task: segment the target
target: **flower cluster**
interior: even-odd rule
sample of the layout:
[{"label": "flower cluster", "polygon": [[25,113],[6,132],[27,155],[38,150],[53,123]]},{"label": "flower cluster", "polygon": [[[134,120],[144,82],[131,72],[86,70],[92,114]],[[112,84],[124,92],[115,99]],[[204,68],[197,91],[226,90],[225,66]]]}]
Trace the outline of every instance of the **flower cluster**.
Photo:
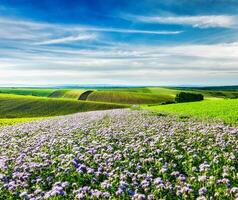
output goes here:
[{"label": "flower cluster", "polygon": [[134,111],[124,110],[98,111],[71,115],[35,122],[31,122],[20,125],[5,127],[0,130],[0,199],[28,199],[32,200],[45,199],[129,199],[140,200],[147,199],[151,200],[158,199],[238,199],[238,128],[220,124],[206,124],[189,119],[183,120],[170,116],[156,116],[146,111]]}]

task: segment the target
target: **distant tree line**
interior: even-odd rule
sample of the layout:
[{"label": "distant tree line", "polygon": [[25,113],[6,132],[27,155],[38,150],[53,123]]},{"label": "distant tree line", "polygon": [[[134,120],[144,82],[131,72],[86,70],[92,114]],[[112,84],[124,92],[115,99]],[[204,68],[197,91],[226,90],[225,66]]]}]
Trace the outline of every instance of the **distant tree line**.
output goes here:
[{"label": "distant tree line", "polygon": [[178,103],[187,102],[200,101],[204,99],[204,96],[202,94],[190,93],[184,92],[180,92],[180,93],[176,95],[175,100]]}]

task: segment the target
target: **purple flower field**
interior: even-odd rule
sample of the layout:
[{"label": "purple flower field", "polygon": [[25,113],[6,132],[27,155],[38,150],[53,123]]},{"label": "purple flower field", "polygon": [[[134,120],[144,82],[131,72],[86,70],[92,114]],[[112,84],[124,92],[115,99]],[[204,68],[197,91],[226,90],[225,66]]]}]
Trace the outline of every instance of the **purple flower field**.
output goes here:
[{"label": "purple flower field", "polygon": [[0,133],[0,199],[54,199],[129,199],[140,200],[147,199],[151,200],[156,199],[238,199],[238,128],[220,124],[206,124],[189,119],[183,120],[170,116],[158,116],[142,111],[124,110],[97,111],[77,114],[1,128]]}]

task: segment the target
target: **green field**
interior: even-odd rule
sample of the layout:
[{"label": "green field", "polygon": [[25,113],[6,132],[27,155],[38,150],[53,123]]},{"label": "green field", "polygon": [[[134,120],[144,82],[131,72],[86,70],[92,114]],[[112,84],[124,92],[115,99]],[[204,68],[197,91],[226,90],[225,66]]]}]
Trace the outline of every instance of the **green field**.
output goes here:
[{"label": "green field", "polygon": [[[114,103],[133,104],[137,104],[158,103],[174,101],[175,94],[179,92],[179,90],[174,91],[170,89],[161,88],[157,88],[157,91],[153,89],[145,87],[143,88],[113,88],[115,89],[110,88],[106,88],[96,89],[92,90],[93,92],[88,96],[86,100],[88,101],[107,102]],[[62,98],[79,99],[80,95],[81,95],[85,92],[90,90],[82,89],[59,89],[50,94],[49,97],[54,98]]]},{"label": "green field", "polygon": [[237,124],[238,122],[238,99],[210,99],[199,102],[182,103],[166,105],[148,106],[143,106],[143,108],[154,111],[158,112],[173,113],[181,115],[191,116],[196,117],[202,119],[215,119],[222,120],[227,123],[232,124]]},{"label": "green field", "polygon": [[0,93],[7,94],[25,95],[38,96],[44,97],[48,97],[51,93],[55,91],[55,89],[35,88],[0,88]]},{"label": "green field", "polygon": [[78,99],[83,92],[90,90],[94,91],[93,92],[87,100],[100,101],[104,102],[108,102],[127,103],[132,104],[139,103],[137,104],[156,103],[160,103],[168,100],[171,101],[179,92],[184,91],[203,94],[207,98],[215,97],[218,98],[238,98],[238,91],[234,89],[227,90],[223,87],[214,89],[210,88],[206,89],[207,88],[180,88],[158,87],[126,87],[124,88],[93,88],[89,89],[87,88],[69,89],[37,88],[0,88],[0,93],[11,94],[24,95],[39,96],[44,97],[57,98]]},{"label": "green field", "polygon": [[153,87],[146,87],[142,88],[125,88],[117,89],[103,90],[99,90],[95,91],[88,96],[87,100],[93,101],[110,102],[122,103],[133,104],[158,104],[166,102],[173,102],[176,95],[177,94],[183,91],[186,92],[198,93],[203,95],[207,99],[215,98],[226,99],[233,99],[238,98],[238,91],[236,90],[227,91],[227,90],[204,90],[197,88],[198,89],[190,88],[173,88]]},{"label": "green field", "polygon": [[[147,88],[132,88],[100,90],[93,90],[84,101],[77,99],[85,90],[57,90],[46,97],[37,97],[28,95],[0,94],[0,126],[9,125],[74,113],[88,111],[135,107],[135,110],[123,109],[111,110],[103,112],[92,112],[66,116],[18,126],[1,127],[1,152],[9,156],[8,162],[13,162],[4,166],[1,171],[10,178],[9,185],[14,181],[21,179],[15,178],[19,171],[18,164],[12,157],[13,155],[17,158],[25,152],[30,153],[22,159],[20,165],[27,166],[29,176],[25,186],[20,183],[14,192],[11,187],[3,187],[3,181],[0,193],[0,199],[19,199],[25,195],[26,199],[39,188],[43,191],[40,197],[46,194],[52,195],[52,199],[75,199],[75,187],[81,189],[84,185],[108,192],[112,199],[131,199],[130,193],[125,193],[118,198],[118,189],[124,182],[119,178],[129,174],[126,184],[137,191],[138,185],[131,182],[132,178],[137,178],[138,183],[145,181],[144,176],[147,172],[152,172],[150,182],[146,182],[147,186],[156,199],[163,197],[170,199],[197,199],[202,189],[206,186],[210,196],[219,194],[220,199],[233,199],[234,194],[227,195],[227,188],[223,183],[229,183],[228,187],[237,188],[237,162],[236,146],[237,142],[237,127],[226,126],[223,122],[237,126],[238,118],[238,99],[231,99],[203,94],[207,97],[201,102],[177,103],[166,105],[161,105],[162,102],[174,101],[176,94],[183,90],[151,87]],[[190,192],[189,196],[181,195],[179,187],[176,192],[173,186],[171,191],[158,189],[162,183],[183,184],[185,180],[189,186]],[[104,176],[103,166],[111,166],[106,173],[110,172],[114,176]],[[92,189],[84,196],[86,200],[96,190]],[[224,179],[224,169],[228,169],[228,165],[230,170]],[[59,193],[52,193],[53,188],[60,188]],[[139,173],[141,177],[133,176],[134,172]],[[149,112],[138,109],[140,107],[153,112]],[[147,194],[139,199],[147,199]],[[200,171],[204,165],[206,171]],[[74,187],[66,187],[69,183]],[[112,184],[107,188],[103,185]],[[142,192],[144,186],[140,183]],[[74,155],[81,155],[79,159]],[[61,184],[66,184],[65,189]],[[134,106],[130,104],[142,104]],[[40,181],[36,182],[36,176]],[[107,198],[98,198],[94,199],[109,199]]]},{"label": "green field", "polygon": [[[26,96],[6,94],[0,94],[0,124],[8,124],[24,121],[28,121],[32,118],[56,116],[64,115],[78,112],[82,112],[96,110],[104,110],[118,108],[124,108],[129,106],[125,105],[107,103],[89,102],[74,100],[58,99],[54,99],[42,97],[38,97]],[[28,119],[22,119],[26,117]]]},{"label": "green field", "polygon": [[44,119],[46,117],[37,117],[33,118],[34,117],[30,118],[0,118],[0,127],[3,126],[10,125],[14,125],[18,123],[22,123],[31,121],[36,120]]},{"label": "green field", "polygon": [[218,88],[214,90],[211,88],[212,89],[206,88],[208,89],[204,88],[205,89],[199,88],[177,88],[178,90],[191,92],[195,93],[199,93],[204,95],[206,97],[224,98],[233,99],[238,98],[238,91],[236,90],[225,90],[225,89],[221,87],[220,89]]},{"label": "green field", "polygon": [[146,93],[140,92],[131,92],[130,90],[126,92],[127,91],[121,91],[114,90],[110,91],[95,91],[88,96],[87,100],[91,101],[110,102],[118,103],[135,104],[140,104],[157,103],[174,101],[174,97],[170,96],[172,95],[158,94],[154,94],[147,92]]},{"label": "green field", "polygon": [[180,92],[187,92],[198,93],[204,95],[205,98],[229,98],[233,99],[238,98],[238,90],[232,89],[234,90],[225,90],[222,86],[219,90],[219,88],[213,90],[212,88],[207,88],[201,89],[203,88],[182,88],[184,87],[178,88],[170,88],[154,87],[150,87],[149,90],[153,93],[159,94],[170,95],[174,96]]},{"label": "green field", "polygon": [[[88,90],[87,88],[71,89],[29,88],[0,88],[0,125],[5,124],[13,124],[19,122],[29,121],[33,118],[38,118],[62,115],[85,111],[111,109],[115,108],[128,107],[129,104],[141,104],[143,108],[155,111],[173,113],[184,115],[190,115],[196,117],[210,119],[212,118],[224,120],[225,122],[234,124],[237,123],[237,111],[238,100],[230,100],[238,97],[238,92],[236,88],[231,88],[227,89],[223,87],[219,88],[180,88],[158,87],[129,87],[127,88],[97,88]],[[195,93],[200,93],[204,95],[206,100],[202,102],[164,105],[159,105],[162,103],[174,101],[176,94],[182,91],[187,91]],[[87,96],[86,100],[82,100],[78,101],[79,97],[86,91],[94,91]]]},{"label": "green field", "polygon": [[59,89],[61,90],[56,90],[49,95],[49,97],[54,98],[61,98],[74,99],[78,99],[82,93],[83,93],[87,90],[75,89]]}]

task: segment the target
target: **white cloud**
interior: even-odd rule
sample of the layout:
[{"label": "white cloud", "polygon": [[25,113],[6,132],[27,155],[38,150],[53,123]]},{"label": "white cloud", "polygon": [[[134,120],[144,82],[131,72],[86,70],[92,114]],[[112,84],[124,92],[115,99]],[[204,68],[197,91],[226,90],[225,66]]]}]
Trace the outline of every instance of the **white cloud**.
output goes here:
[{"label": "white cloud", "polygon": [[[111,44],[92,46],[83,49],[72,47],[48,45],[49,44],[67,43],[85,40],[97,39],[98,32],[114,32],[131,33],[154,34],[168,34],[164,31],[150,32],[143,30],[103,28],[94,27],[68,26],[50,24],[45,24],[32,22],[30,23],[22,21],[20,23],[8,21],[0,20],[0,42],[4,42],[11,48],[0,47],[0,71],[1,83],[9,83],[10,80],[20,83],[45,84],[48,83],[56,84],[71,83],[106,83],[153,84],[192,84],[202,78],[204,81],[209,80],[210,84],[218,79],[228,83],[235,82],[238,70],[238,43],[211,44],[203,45],[188,44],[186,45],[167,45],[157,46],[149,43],[144,45],[128,43],[120,43],[107,41]],[[46,44],[44,45],[34,45],[36,44]]]},{"label": "white cloud", "polygon": [[137,20],[138,21],[149,23],[171,24],[188,25],[195,27],[202,28],[213,28],[218,27],[229,28],[233,27],[237,25],[237,18],[236,16],[224,15],[202,15],[200,16],[134,16],[130,18]]},{"label": "white cloud", "polygon": [[42,42],[38,42],[34,44],[41,45],[56,44],[62,43],[66,43],[80,41],[89,40],[93,40],[97,38],[96,34],[88,34],[86,35],[82,35],[72,36],[60,38],[56,39],[48,40]]},{"label": "white cloud", "polygon": [[108,28],[97,27],[93,26],[73,25],[54,24],[29,21],[24,20],[14,19],[5,18],[0,16],[0,40],[16,40],[13,42],[28,42],[28,44],[45,44],[45,45],[49,44],[68,43],[78,41],[95,39],[100,32],[113,32],[131,34],[169,35],[180,34],[182,31],[160,31],[133,29]]},{"label": "white cloud", "polygon": [[[230,44],[204,45],[182,45],[166,47],[168,46],[144,46],[124,45],[91,50],[84,50],[59,48],[35,48],[28,52],[22,52],[22,50],[8,51],[4,54],[4,50],[0,50],[0,54],[11,58],[7,59],[0,58],[0,69],[6,68],[11,69],[20,69],[25,72],[39,70],[68,71],[74,71],[81,72],[85,71],[92,72],[111,72],[116,73],[116,71],[133,71],[135,74],[137,70],[148,70],[169,71],[172,73],[183,70],[196,72],[201,71],[212,72],[221,71],[225,72],[238,71],[238,43],[234,43]],[[41,53],[37,53],[37,49]]]},{"label": "white cloud", "polygon": [[[112,28],[102,28],[92,27],[83,28],[86,30],[89,31],[89,30],[99,32],[113,32],[122,33],[126,33],[137,34],[135,33],[143,34],[147,34],[164,35],[173,35],[182,33],[184,31],[152,31],[144,30],[132,29],[128,29]],[[81,31],[82,29],[82,28],[80,29]]]}]

